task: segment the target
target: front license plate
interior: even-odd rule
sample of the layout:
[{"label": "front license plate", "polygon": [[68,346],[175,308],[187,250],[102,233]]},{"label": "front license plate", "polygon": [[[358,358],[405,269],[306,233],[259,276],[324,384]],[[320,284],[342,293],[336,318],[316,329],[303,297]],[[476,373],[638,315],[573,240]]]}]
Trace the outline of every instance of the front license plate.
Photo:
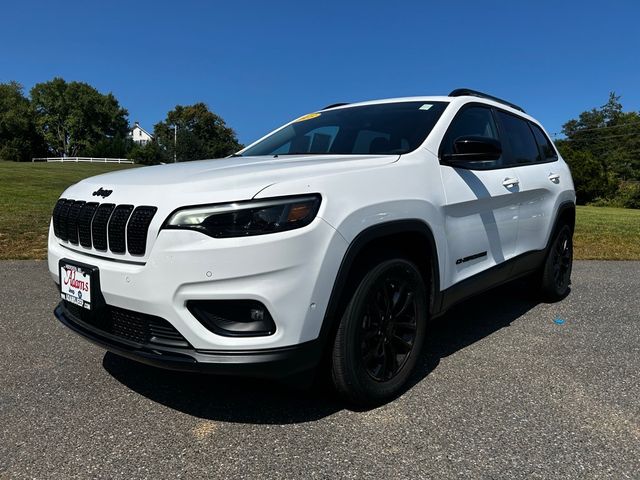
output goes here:
[{"label": "front license plate", "polygon": [[62,299],[91,311],[92,294],[91,287],[92,287],[91,270],[80,266],[64,262],[60,262],[60,293]]}]

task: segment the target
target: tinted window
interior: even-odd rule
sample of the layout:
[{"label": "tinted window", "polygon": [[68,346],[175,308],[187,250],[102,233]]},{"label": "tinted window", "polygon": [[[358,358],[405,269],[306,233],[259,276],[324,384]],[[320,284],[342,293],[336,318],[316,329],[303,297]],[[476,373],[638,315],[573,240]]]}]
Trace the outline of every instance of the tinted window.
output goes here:
[{"label": "tinted window", "polygon": [[299,136],[288,142],[282,145],[273,152],[273,154],[287,154],[290,152],[324,152],[328,150],[335,139],[338,129],[335,127],[321,127],[308,132],[304,135]]},{"label": "tinted window", "polygon": [[327,110],[304,116],[243,152],[243,156],[258,155],[280,155],[305,153],[316,154],[402,154],[416,149],[427,137],[447,105],[445,102],[422,102],[401,102],[360,106]]},{"label": "tinted window", "polygon": [[[441,152],[443,154],[450,154],[454,153],[454,143],[458,138],[467,136],[484,137],[499,140],[497,130],[491,109],[483,107],[478,107],[474,106],[463,109],[455,118],[448,130],[443,141]],[[496,168],[502,164],[502,157],[501,159],[481,162],[456,162],[457,166],[469,168],[480,169]]]},{"label": "tinted window", "polygon": [[518,164],[533,163],[541,160],[537,144],[527,121],[513,115],[498,110],[498,115],[503,125],[506,137],[503,142],[508,142],[510,149],[512,162]]},{"label": "tinted window", "polygon": [[355,151],[368,151],[374,154],[378,145],[384,147],[390,140],[390,135],[386,133],[368,130],[361,130],[356,137],[354,148]]},{"label": "tinted window", "polygon": [[555,160],[558,158],[555,150],[551,142],[541,129],[536,124],[530,124],[537,142],[543,155],[543,160]]}]

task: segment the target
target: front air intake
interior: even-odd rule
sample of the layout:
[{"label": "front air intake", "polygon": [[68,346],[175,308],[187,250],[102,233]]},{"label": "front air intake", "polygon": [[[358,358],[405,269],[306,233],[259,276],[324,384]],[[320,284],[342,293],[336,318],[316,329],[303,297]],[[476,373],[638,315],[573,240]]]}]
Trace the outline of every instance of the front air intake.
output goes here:
[{"label": "front air intake", "polygon": [[154,346],[180,348],[191,348],[189,342],[165,319],[155,316],[107,305],[94,311],[89,311],[72,303],[63,300],[63,304],[67,314],[71,316],[75,321],[80,321],[93,328],[123,340],[148,347]]}]

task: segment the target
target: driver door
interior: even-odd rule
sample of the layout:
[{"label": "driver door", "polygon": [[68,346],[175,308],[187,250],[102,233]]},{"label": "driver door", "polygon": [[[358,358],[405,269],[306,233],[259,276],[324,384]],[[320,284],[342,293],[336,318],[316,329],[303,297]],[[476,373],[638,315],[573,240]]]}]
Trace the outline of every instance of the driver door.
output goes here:
[{"label": "driver door", "polygon": [[[514,256],[516,249],[519,209],[519,181],[516,170],[508,165],[504,154],[499,160],[459,163],[454,166],[442,164],[440,168],[446,199],[444,211],[448,246],[447,263],[447,287],[504,262]],[[463,136],[486,137],[500,141],[500,135],[492,108],[479,104],[469,104],[462,107],[452,122],[441,144],[440,154],[452,153],[455,140]]]}]

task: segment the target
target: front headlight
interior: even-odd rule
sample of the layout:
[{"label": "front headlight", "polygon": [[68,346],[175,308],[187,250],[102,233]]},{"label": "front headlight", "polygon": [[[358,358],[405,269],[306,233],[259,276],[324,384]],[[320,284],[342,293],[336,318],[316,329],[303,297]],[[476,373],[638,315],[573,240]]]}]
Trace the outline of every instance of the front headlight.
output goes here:
[{"label": "front headlight", "polygon": [[186,229],[195,230],[216,238],[240,237],[273,233],[304,227],[312,222],[319,209],[321,198],[319,194],[304,195],[212,205],[193,207],[185,207],[174,212],[165,223],[163,228],[172,229]]}]

